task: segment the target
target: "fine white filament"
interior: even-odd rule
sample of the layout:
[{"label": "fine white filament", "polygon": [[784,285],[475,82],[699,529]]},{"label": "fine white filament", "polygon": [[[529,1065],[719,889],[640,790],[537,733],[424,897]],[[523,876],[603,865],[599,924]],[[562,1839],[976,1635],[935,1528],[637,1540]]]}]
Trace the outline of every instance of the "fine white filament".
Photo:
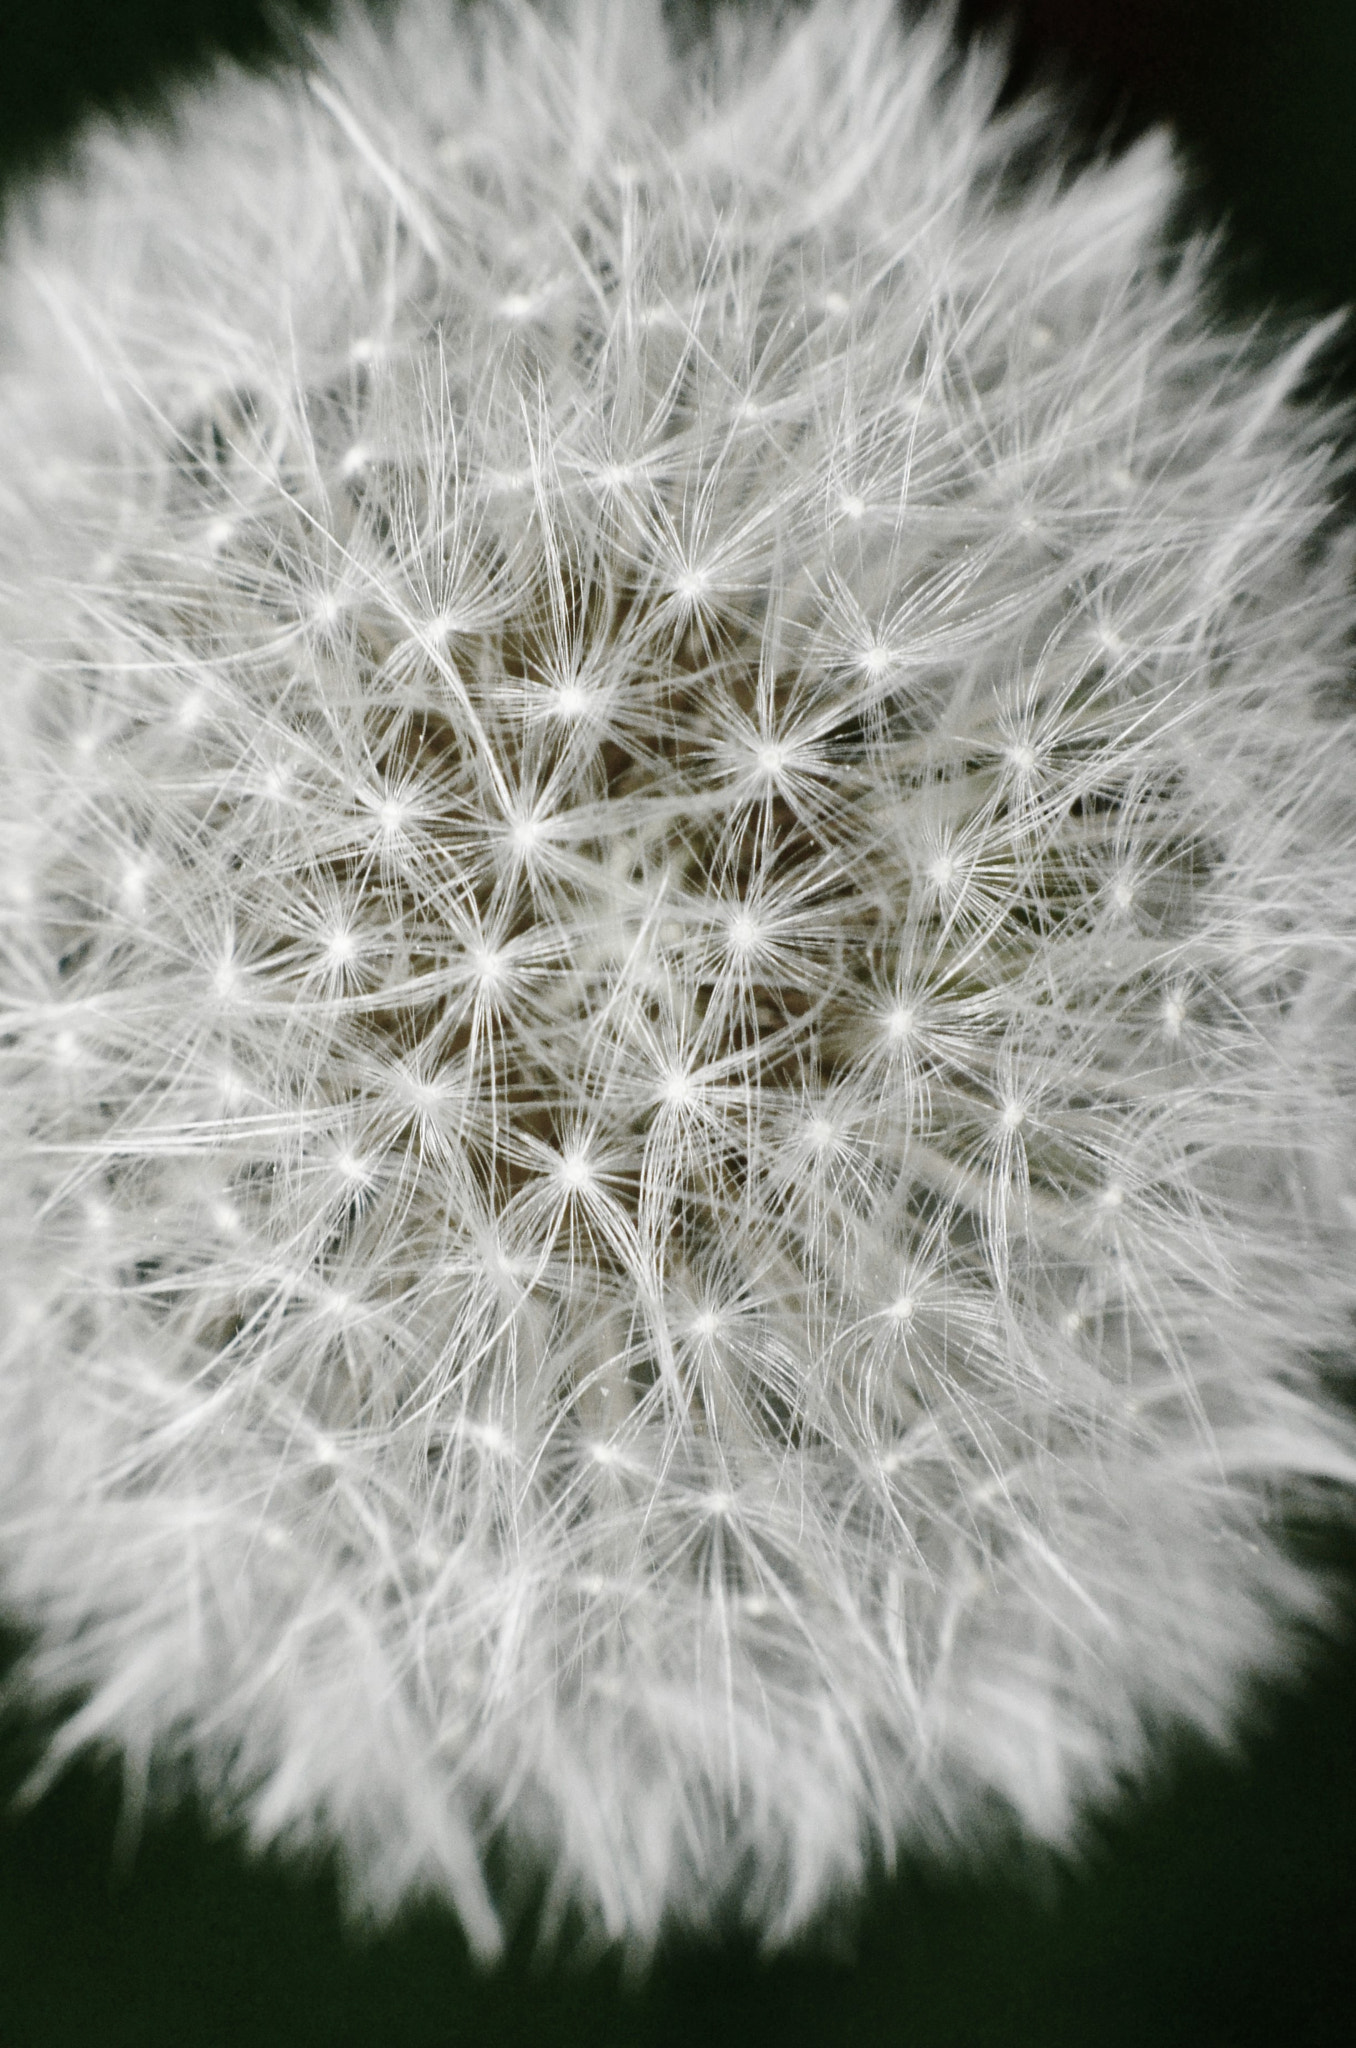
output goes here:
[{"label": "fine white filament", "polygon": [[733,1907],[782,1940],[902,1841],[965,1848],[1003,1819],[1060,1844],[1175,1720],[1225,1735],[1251,1676],[1281,1666],[1319,1595],[1273,1531],[1277,1517],[1356,1475],[1351,1436],[1318,1373],[1350,1337],[1355,1238],[1356,740],[1340,700],[1356,609],[1335,498],[1334,419],[1299,392],[1323,333],[1276,345],[1221,328],[1207,309],[1202,248],[1166,238],[1177,177],[1161,137],[1071,170],[1049,105],[998,106],[1002,61],[870,0],[732,18],[680,53],[650,0],[406,4],[384,31],[356,12],[287,78],[228,76],[181,101],[174,128],[92,131],[77,169],[13,201],[0,266],[0,1587],[30,1637],[25,1683],[67,1709],[52,1762],[92,1743],[123,1754],[132,1791],[185,1777],[256,1840],[338,1845],[359,1910],[442,1892],[483,1954],[501,1938],[482,1856],[505,1839],[552,1873],[551,1900],[634,1945]]}]

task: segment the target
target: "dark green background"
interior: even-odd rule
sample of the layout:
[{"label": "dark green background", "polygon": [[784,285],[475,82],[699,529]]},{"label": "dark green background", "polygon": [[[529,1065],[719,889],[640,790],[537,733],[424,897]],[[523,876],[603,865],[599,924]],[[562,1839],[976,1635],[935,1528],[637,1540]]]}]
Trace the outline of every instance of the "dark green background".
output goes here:
[{"label": "dark green background", "polygon": [[[1082,1867],[1024,1871],[1017,1862],[968,1879],[915,1868],[876,1887],[838,1959],[805,1949],[764,1965],[741,1943],[667,1950],[645,1983],[627,1985],[613,1965],[532,1961],[529,1925],[505,1969],[487,1977],[468,1964],[453,1922],[431,1910],[366,1943],[342,1929],[330,1874],[249,1863],[235,1844],[212,1838],[190,1810],[149,1825],[134,1848],[119,1839],[116,1772],[81,1766],[30,1812],[0,1823],[0,2048],[208,2048],[539,2044],[909,2044],[909,2048],[1189,2048],[1340,2048],[1356,2039],[1356,1648],[1323,1651],[1302,1691],[1260,1704],[1256,1729],[1230,1763],[1182,1748],[1154,1788],[1098,1828]],[[1226,292],[1240,308],[1290,304],[1316,310],[1356,300],[1356,0],[1030,0],[1017,11],[1017,75],[1060,74],[1077,85],[1088,124],[1134,129],[1167,115],[1184,138],[1203,217],[1229,216],[1235,253]],[[0,166],[7,174],[60,155],[61,139],[90,103],[144,103],[213,47],[261,59],[278,33],[256,0],[0,0]],[[14,1713],[0,1725],[0,1793],[16,1785],[37,1733]],[[1356,1546],[1328,1538],[1328,1550],[1356,1586]],[[1356,343],[1345,343],[1333,374],[1356,391]],[[1005,13],[984,0],[964,0],[967,23]]]}]

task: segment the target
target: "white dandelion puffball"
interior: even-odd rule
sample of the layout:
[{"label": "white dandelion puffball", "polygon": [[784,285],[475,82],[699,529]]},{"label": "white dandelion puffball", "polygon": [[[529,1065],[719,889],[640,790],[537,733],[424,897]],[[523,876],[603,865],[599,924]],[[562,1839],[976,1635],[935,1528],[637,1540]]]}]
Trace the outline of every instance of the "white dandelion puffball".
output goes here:
[{"label": "white dandelion puffball", "polygon": [[501,1939],[482,1857],[498,1841],[550,1874],[547,1904],[644,1950],[665,1926],[735,1912],[775,1942],[906,1843],[963,1851],[1014,1826],[1058,1846],[1175,1723],[1225,1736],[1254,1677],[1285,1668],[1320,1597],[1277,1530],[1356,1476],[1351,1429],[1326,1389],[1356,1301],[1356,732],[1342,702],[1355,616],[1331,414],[1299,393],[1323,331],[1280,345],[1224,330],[1208,311],[1202,247],[1167,239],[1177,175],[1161,137],[1074,170],[1048,104],[999,105],[1002,60],[869,0],[731,18],[679,51],[651,4],[410,1],[384,28],[355,13],[284,77],[224,73],[159,128],[93,130],[77,166],[12,201],[0,267],[1,1035],[0,1590],[28,1637],[29,1695],[64,1707],[52,1757],[111,1747],[139,1789],[188,1782],[257,1842],[336,1845],[359,1911],[443,1893],[482,1954]]}]

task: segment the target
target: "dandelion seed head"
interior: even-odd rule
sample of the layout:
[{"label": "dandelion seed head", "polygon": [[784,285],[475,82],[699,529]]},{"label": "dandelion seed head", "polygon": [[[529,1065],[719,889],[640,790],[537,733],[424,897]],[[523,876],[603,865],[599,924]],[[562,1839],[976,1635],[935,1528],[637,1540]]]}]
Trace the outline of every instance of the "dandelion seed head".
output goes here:
[{"label": "dandelion seed head", "polygon": [[804,1127],[804,1140],[806,1148],[813,1157],[825,1158],[838,1150],[842,1140],[842,1135],[838,1126],[831,1118],[821,1114],[814,1114],[807,1118]]},{"label": "dandelion seed head", "polygon": [[509,962],[502,948],[481,946],[470,948],[468,958],[474,980],[483,988],[493,989],[505,980],[509,971]]},{"label": "dandelion seed head", "polygon": [[674,579],[673,592],[686,609],[695,609],[703,604],[711,595],[713,583],[710,571],[699,565],[684,568]]},{"label": "dandelion seed head", "polygon": [[516,498],[531,491],[533,480],[532,471],[529,467],[509,468],[491,468],[485,471],[485,485],[490,492]]},{"label": "dandelion seed head", "polygon": [[586,715],[591,707],[590,692],[577,681],[567,681],[554,686],[550,693],[550,712],[556,717],[569,722],[577,721]]},{"label": "dandelion seed head", "polygon": [[498,1458],[508,1458],[512,1452],[512,1445],[509,1437],[503,1428],[492,1422],[479,1422],[470,1426],[468,1432],[478,1449],[487,1456]]},{"label": "dandelion seed head", "polygon": [[677,308],[666,303],[660,303],[639,307],[636,316],[637,325],[643,330],[663,330],[682,332],[684,322]]},{"label": "dandelion seed head", "polygon": [[83,1048],[79,1035],[67,1026],[59,1029],[53,1034],[51,1043],[53,1060],[58,1066],[70,1068],[78,1065],[83,1057]]},{"label": "dandelion seed head", "polygon": [[[355,1308],[354,1297],[345,1289],[338,1287],[327,1287],[319,1294],[319,1304],[323,1318],[332,1324],[343,1326],[350,1320]],[[338,1461],[334,1446],[326,1445],[317,1449],[317,1459],[324,1464],[332,1464]]]},{"label": "dandelion seed head", "polygon": [[223,1113],[229,1115],[242,1108],[248,1100],[250,1091],[246,1082],[237,1070],[228,1063],[223,1063],[216,1068],[211,1077],[209,1096],[214,1105]]},{"label": "dandelion seed head", "polygon": [[411,817],[411,806],[396,796],[385,796],[374,806],[375,816],[383,837],[389,840],[397,839],[402,835]]},{"label": "dandelion seed head", "polygon": [[373,1174],[370,1164],[358,1154],[347,1148],[340,1148],[335,1155],[334,1166],[342,1180],[352,1186],[364,1186],[372,1180]]},{"label": "dandelion seed head", "polygon": [[217,961],[211,973],[210,982],[211,989],[219,1004],[229,1005],[242,993],[243,978],[236,960],[229,953]]},{"label": "dandelion seed head", "polygon": [[81,178],[35,187],[0,256],[0,630],[8,695],[0,739],[5,1352],[0,1370],[0,1587],[93,1739],[178,1761],[257,1838],[337,1843],[364,1912],[441,1890],[484,1955],[501,1939],[482,1852],[501,1823],[607,1937],[649,1948],[670,1919],[706,1925],[734,1900],[780,1941],[903,1842],[978,1844],[995,1810],[1056,1845],[1148,1762],[1146,1729],[1177,1718],[1215,1732],[1317,1596],[1272,1535],[1271,1506],[1356,1475],[1356,1449],[1307,1362],[1350,1341],[1356,1153],[1356,736],[1341,710],[1353,618],[1329,421],[1302,392],[1312,337],[1279,354],[1213,325],[1197,259],[1162,239],[1178,188],[1163,139],[1036,180],[1018,169],[999,58],[875,0],[822,0],[683,56],[648,0],[511,0],[463,9],[406,0],[380,28],[355,11],[292,78],[223,78],[161,130],[92,133]]},{"label": "dandelion seed head", "polygon": [[698,1090],[689,1072],[682,1068],[675,1067],[669,1069],[664,1075],[659,1092],[661,1100],[673,1108],[687,1108],[698,1100]]},{"label": "dandelion seed head", "polygon": [[597,1183],[596,1171],[587,1141],[578,1141],[566,1147],[555,1164],[554,1171],[563,1190],[571,1195],[587,1195],[593,1191]]},{"label": "dandelion seed head", "polygon": [[118,894],[121,905],[130,916],[139,916],[146,907],[147,887],[152,871],[151,863],[134,859],[126,862],[121,871],[118,887]]}]

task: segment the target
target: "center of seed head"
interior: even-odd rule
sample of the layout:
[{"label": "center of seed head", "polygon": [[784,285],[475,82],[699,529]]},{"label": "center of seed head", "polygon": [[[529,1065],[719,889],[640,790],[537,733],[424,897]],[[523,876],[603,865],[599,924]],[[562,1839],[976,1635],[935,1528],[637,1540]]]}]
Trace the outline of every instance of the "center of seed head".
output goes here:
[{"label": "center of seed head", "polygon": [[662,1099],[672,1107],[678,1108],[690,1105],[695,1098],[696,1091],[690,1075],[683,1069],[673,1068],[665,1076],[661,1091]]},{"label": "center of seed head", "polygon": [[693,566],[684,570],[675,580],[673,588],[678,598],[687,606],[696,606],[709,596],[713,584],[709,571],[697,566]]},{"label": "center of seed head", "polygon": [[494,987],[503,981],[505,970],[505,962],[502,950],[481,945],[469,951],[468,958],[474,979],[481,987]]},{"label": "center of seed head", "polygon": [[590,1158],[588,1147],[581,1143],[570,1146],[561,1154],[556,1171],[559,1182],[568,1193],[577,1194],[586,1192],[594,1183],[595,1171]]},{"label": "center of seed head", "polygon": [[537,815],[529,814],[516,818],[510,828],[510,843],[515,853],[522,857],[528,856],[539,847],[544,835],[544,824]]},{"label": "center of seed head", "polygon": [[553,693],[552,708],[558,717],[572,721],[581,717],[588,707],[588,694],[579,683],[569,683],[557,686]]},{"label": "center of seed head", "polygon": [[748,909],[740,909],[731,916],[728,923],[728,935],[731,949],[740,956],[747,956],[755,952],[760,942],[761,930],[758,920]]}]

